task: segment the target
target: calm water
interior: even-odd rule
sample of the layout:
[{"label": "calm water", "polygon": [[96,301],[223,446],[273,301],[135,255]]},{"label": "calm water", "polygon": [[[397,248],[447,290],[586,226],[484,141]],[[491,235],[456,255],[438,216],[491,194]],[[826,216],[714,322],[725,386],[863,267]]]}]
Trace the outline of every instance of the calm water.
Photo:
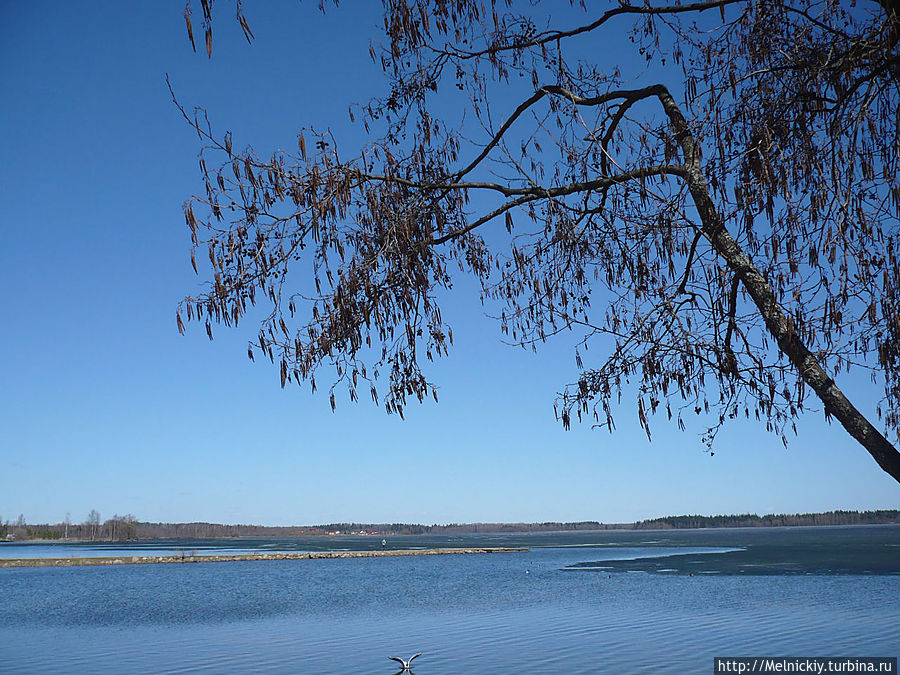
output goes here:
[{"label": "calm water", "polygon": [[[173,672],[396,673],[387,656],[425,652],[415,663],[415,674],[483,673],[712,673],[713,655],[897,656],[900,651],[900,526],[590,533],[387,538],[391,547],[440,546],[532,546],[531,552],[510,554],[100,567],[0,569],[0,673],[169,673]],[[243,550],[379,549],[381,538],[328,538],[309,539],[166,542],[139,543],[116,551]],[[93,554],[90,546],[64,548],[41,544],[45,556]],[[22,557],[20,553],[1,545],[2,557]]]}]

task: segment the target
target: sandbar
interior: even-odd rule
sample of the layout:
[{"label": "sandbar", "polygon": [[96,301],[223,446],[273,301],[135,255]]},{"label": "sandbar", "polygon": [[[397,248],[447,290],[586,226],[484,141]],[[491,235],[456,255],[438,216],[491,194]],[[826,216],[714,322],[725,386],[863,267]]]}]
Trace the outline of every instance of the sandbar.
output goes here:
[{"label": "sandbar", "polygon": [[481,554],[527,552],[528,548],[487,547],[483,548],[442,548],[353,551],[287,552],[263,552],[228,554],[194,555],[183,553],[172,555],[141,555],[106,557],[55,558],[13,559],[0,559],[0,567],[56,567],[134,564],[178,564],[245,561],[331,559],[458,554]]}]

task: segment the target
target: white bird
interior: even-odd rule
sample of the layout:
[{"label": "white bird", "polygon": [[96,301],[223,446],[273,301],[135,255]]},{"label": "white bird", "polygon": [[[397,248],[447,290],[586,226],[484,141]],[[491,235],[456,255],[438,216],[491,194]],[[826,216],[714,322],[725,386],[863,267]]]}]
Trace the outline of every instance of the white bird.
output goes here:
[{"label": "white bird", "polygon": [[422,653],[416,653],[407,660],[404,660],[398,657],[394,656],[387,657],[391,660],[396,661],[402,665],[403,672],[404,671],[410,670],[412,661],[417,657],[422,655]]}]

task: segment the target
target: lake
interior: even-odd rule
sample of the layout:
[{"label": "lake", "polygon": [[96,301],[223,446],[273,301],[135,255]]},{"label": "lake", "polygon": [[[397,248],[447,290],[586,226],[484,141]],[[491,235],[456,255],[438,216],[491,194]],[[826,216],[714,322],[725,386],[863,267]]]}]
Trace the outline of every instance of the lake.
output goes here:
[{"label": "lake", "polygon": [[[424,652],[414,663],[415,674],[484,673],[713,673],[713,656],[897,656],[900,649],[900,525],[881,526],[659,531],[626,531],[446,536],[386,537],[390,548],[505,546],[530,546],[528,553],[54,568],[0,568],[0,673],[237,673],[397,673],[398,667],[386,657]],[[168,554],[174,552],[365,550],[381,548],[381,536],[135,542],[131,544],[1,544],[0,558]]]}]

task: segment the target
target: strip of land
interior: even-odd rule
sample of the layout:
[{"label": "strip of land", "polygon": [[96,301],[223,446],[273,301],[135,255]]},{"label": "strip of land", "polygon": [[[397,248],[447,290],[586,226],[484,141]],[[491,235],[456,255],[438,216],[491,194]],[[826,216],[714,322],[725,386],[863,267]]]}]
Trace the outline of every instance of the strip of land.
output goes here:
[{"label": "strip of land", "polygon": [[832,511],[820,513],[759,515],[749,514],[705,516],[701,515],[669,516],[631,523],[607,523],[596,521],[524,523],[481,523],[433,525],[402,523],[334,523],[322,525],[288,526],[270,526],[200,522],[176,523],[142,522],[131,515],[115,516],[102,523],[94,510],[86,523],[27,524],[22,514],[15,523],[0,521],[0,542],[9,541],[23,542],[52,541],[82,542],[169,539],[207,539],[253,537],[271,538],[275,537],[362,536],[505,533],[707,528],[900,524],[900,509],[882,509],[871,511]]},{"label": "strip of land", "polygon": [[232,554],[194,555],[182,554],[162,556],[142,556],[138,555],[110,557],[54,558],[14,559],[0,559],[0,567],[59,567],[130,564],[174,564],[274,560],[295,560],[355,558],[457,554],[480,554],[526,552],[529,548],[510,548],[494,547],[492,548],[445,548],[357,551],[285,552],[265,552]]}]

